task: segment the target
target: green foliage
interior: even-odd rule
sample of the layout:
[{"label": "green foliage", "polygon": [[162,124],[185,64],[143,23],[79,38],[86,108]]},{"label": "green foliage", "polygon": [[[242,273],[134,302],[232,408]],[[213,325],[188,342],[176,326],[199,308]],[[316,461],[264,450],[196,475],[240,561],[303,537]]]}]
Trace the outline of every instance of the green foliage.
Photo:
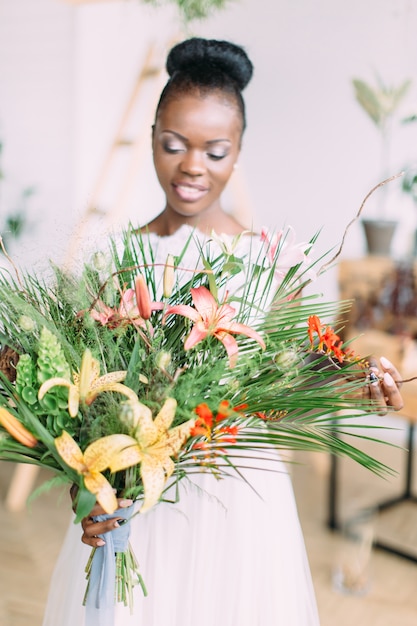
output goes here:
[{"label": "green foliage", "polygon": [[402,180],[402,189],[405,193],[409,194],[414,202],[417,203],[417,167],[411,167],[406,170],[405,174]]},{"label": "green foliage", "polygon": [[[215,422],[213,438],[206,442],[214,459],[208,465],[221,476],[239,467],[239,450],[249,450],[260,458],[269,454],[270,447],[321,450],[347,455],[377,473],[387,472],[387,468],[346,440],[345,433],[362,436],[355,424],[334,419],[335,411],[346,411],[352,418],[374,408],[360,394],[367,382],[362,363],[346,355],[341,363],[329,347],[326,351],[308,339],[308,317],[333,318],[341,303],[324,303],[317,296],[299,296],[315,263],[307,258],[283,271],[279,260],[286,243],[282,237],[273,256],[261,244],[245,256],[237,249],[201,248],[201,265],[184,269],[187,248],[193,241],[191,236],[175,259],[175,279],[170,296],[161,297],[162,268],[157,267],[147,236],[129,228],[119,241],[109,240],[109,256],[100,251],[84,268],[81,276],[74,277],[55,267],[55,281],[48,285],[34,275],[0,275],[0,338],[20,354],[14,385],[3,378],[0,405],[8,409],[40,442],[30,450],[4,432],[0,439],[0,459],[35,463],[54,471],[61,478],[79,485],[77,520],[89,513],[95,498],[85,487],[83,474],[72,468],[59,456],[54,440],[65,431],[73,437],[82,454],[92,442],[114,434],[133,435],[131,421],[138,406],[124,396],[123,389],[132,390],[155,418],[168,398],[177,400],[177,409],[170,429],[196,417],[196,410],[204,404],[215,416],[221,404],[231,408],[220,425]],[[167,307],[175,305],[194,307],[190,288],[207,287],[216,300],[217,317],[209,323],[220,324],[217,334],[211,326],[206,337],[186,351],[183,343],[197,322],[177,313],[166,314]],[[266,348],[237,330],[238,357],[233,368],[221,339],[227,331],[221,306],[235,308],[235,321],[261,333]],[[144,492],[139,465],[112,474],[105,465],[102,473],[119,494],[140,499]],[[176,481],[207,464],[207,451],[195,447],[196,437],[190,437],[174,460]],[[149,319],[143,320],[133,287],[138,272],[145,278],[152,298],[159,301]],[[70,417],[68,385],[80,400],[77,417]],[[52,379],[59,381],[39,400],[40,385]],[[234,437],[221,437],[221,427],[233,429]],[[88,349],[93,354],[90,361],[82,359]],[[115,379],[125,387],[108,387]],[[89,370],[82,371],[84,361],[90,363]]]},{"label": "green foliage", "polygon": [[[360,79],[353,79],[353,85],[357,102],[358,102],[376,126],[380,132],[381,142],[380,165],[380,183],[392,175],[390,160],[391,142],[393,130],[393,124],[397,110],[407,94],[411,85],[411,80],[407,79],[397,86],[388,86],[377,76],[375,87]],[[382,220],[386,218],[386,193],[381,194],[379,206]],[[387,187],[383,190],[386,192]]]},{"label": "green foliage", "polygon": [[[230,0],[164,0],[167,2],[173,3],[178,6],[179,13],[184,22],[187,23],[196,19],[201,20],[208,18],[215,12],[224,8]],[[163,0],[142,0],[146,3],[158,7],[163,4]]]},{"label": "green foliage", "polygon": [[386,125],[388,120],[395,112],[409,90],[411,85],[411,80],[406,80],[396,87],[385,85],[377,76],[377,85],[373,86],[366,82],[360,79],[353,79],[352,83],[354,87],[356,99],[378,128],[383,129]]}]

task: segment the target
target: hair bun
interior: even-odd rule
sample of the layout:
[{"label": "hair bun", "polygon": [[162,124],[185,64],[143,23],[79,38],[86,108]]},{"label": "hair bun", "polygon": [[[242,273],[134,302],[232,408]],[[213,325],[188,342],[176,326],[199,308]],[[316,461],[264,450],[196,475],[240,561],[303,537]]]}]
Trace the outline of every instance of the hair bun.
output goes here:
[{"label": "hair bun", "polygon": [[253,71],[252,63],[243,48],[228,41],[210,40],[196,37],[183,41],[172,48],[167,58],[166,67],[169,77],[178,72],[191,74],[209,72],[220,72],[227,76],[236,83],[239,89],[243,90],[251,79]]}]

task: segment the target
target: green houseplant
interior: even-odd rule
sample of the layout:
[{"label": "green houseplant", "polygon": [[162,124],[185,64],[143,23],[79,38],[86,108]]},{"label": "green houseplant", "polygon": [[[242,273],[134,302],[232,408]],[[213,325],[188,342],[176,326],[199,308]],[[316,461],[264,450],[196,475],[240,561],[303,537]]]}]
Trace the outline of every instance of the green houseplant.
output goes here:
[{"label": "green houseplant", "polygon": [[[417,207],[417,161],[412,164],[407,164],[404,168],[405,173],[402,182],[402,189],[405,193],[410,195],[411,198]],[[413,113],[415,114],[410,115],[402,120],[402,124],[408,124],[417,122],[417,113]]]},{"label": "green houseplant", "polygon": [[[417,210],[417,161],[413,161],[415,162],[406,164],[404,168],[404,175],[402,181],[402,191],[409,196],[414,204],[414,206]],[[403,125],[417,122],[417,113],[408,116],[402,120]],[[417,231],[416,229],[414,240],[414,256],[417,256]]]},{"label": "green houseplant", "polygon": [[[27,205],[29,199],[35,192],[35,187],[31,186],[27,186],[19,191],[15,206],[9,212],[4,215],[2,208],[2,204],[0,201],[0,241],[2,245],[0,249],[0,255],[3,254],[4,247],[8,247],[9,243],[18,239],[28,229],[28,221],[26,213]],[[0,184],[4,181],[5,177],[2,166],[1,159],[3,151],[3,145],[0,140]]]},{"label": "green houseplant", "polygon": [[[380,181],[386,180],[392,173],[390,169],[390,155],[392,135],[395,116],[400,105],[409,90],[411,82],[408,78],[396,87],[385,85],[378,76],[376,86],[371,85],[363,80],[356,78],[352,80],[356,99],[375,125],[380,135]],[[387,206],[385,189],[383,188],[379,206],[379,217],[372,219],[362,219],[367,245],[368,253],[372,254],[389,255],[391,242],[397,224],[395,220],[389,219],[387,215]]]}]

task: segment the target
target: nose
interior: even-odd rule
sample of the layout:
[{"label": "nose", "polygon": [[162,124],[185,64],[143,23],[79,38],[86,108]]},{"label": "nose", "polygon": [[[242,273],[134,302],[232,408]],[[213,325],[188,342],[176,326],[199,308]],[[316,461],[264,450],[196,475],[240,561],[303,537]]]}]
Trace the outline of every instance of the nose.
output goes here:
[{"label": "nose", "polygon": [[181,163],[181,170],[182,172],[191,176],[200,176],[205,173],[205,168],[204,155],[200,151],[194,150],[187,150],[184,154]]}]

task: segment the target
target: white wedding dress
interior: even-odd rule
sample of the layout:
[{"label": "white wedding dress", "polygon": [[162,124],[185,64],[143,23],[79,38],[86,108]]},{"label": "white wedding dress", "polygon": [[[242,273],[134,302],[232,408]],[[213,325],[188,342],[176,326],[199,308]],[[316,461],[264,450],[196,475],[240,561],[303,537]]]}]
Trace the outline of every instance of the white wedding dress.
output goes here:
[{"label": "white wedding dress", "polygon": [[[180,485],[180,500],[177,504],[161,503],[145,514],[137,515],[132,521],[131,540],[149,596],[144,597],[140,587],[135,588],[133,615],[128,608],[118,604],[115,613],[115,626],[317,626],[319,622],[311,576],[290,479],[285,465],[273,454],[274,459],[262,461],[262,470],[248,468],[243,472],[247,481],[232,477],[220,480],[207,473],[201,473],[192,483],[186,479]],[[85,626],[85,610],[82,604],[86,584],[84,571],[91,549],[81,543],[81,528],[71,523],[53,574],[43,626]],[[190,234],[189,228],[183,226],[172,236],[160,238],[149,234],[157,263],[165,264],[167,253],[178,254]],[[182,267],[195,267],[198,255],[198,245],[191,245],[181,263]],[[248,249],[252,238],[246,235],[239,243],[238,257],[242,247]],[[248,460],[244,465],[260,465],[259,461]]]}]

